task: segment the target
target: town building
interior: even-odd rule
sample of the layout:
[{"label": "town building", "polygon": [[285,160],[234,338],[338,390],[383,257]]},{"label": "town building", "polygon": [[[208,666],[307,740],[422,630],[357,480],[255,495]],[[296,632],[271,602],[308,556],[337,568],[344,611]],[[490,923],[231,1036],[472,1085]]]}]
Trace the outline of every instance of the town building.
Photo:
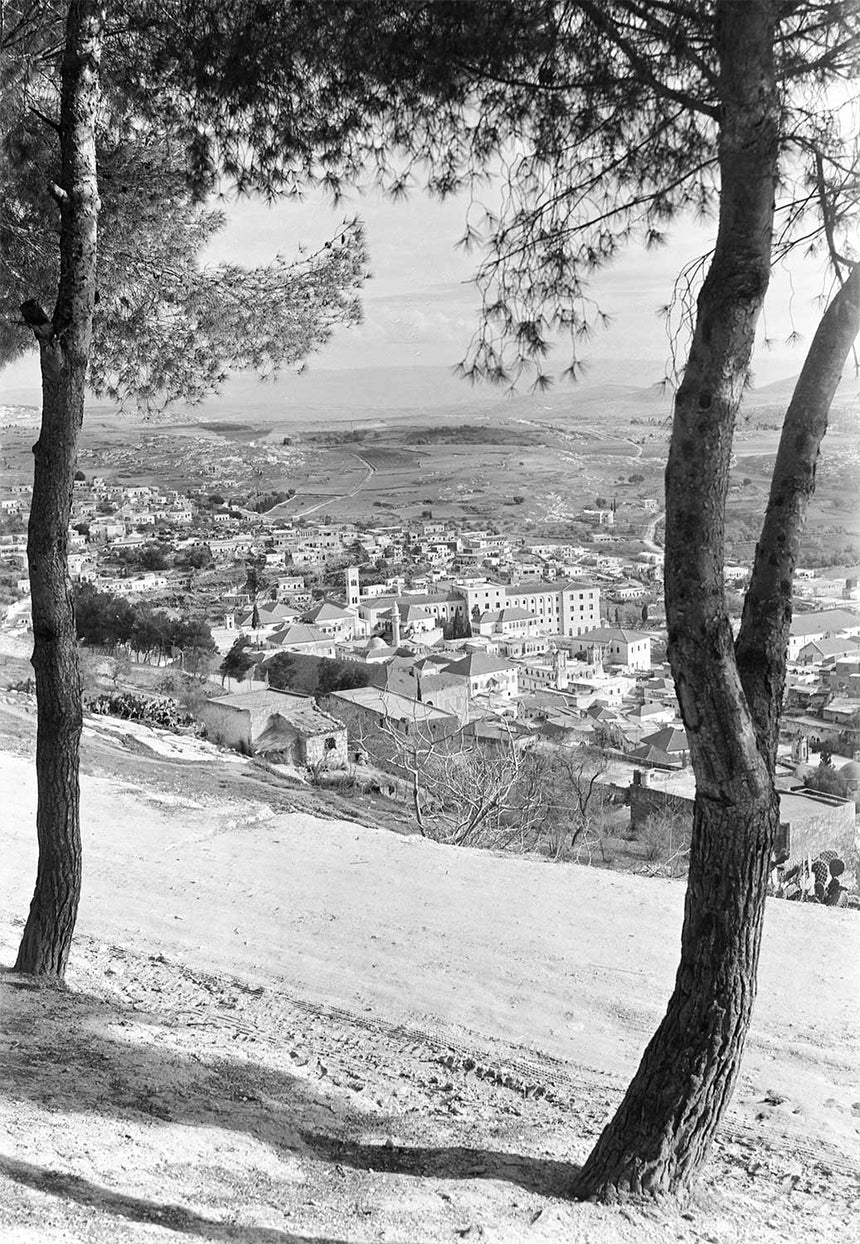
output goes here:
[{"label": "town building", "polygon": [[465,656],[448,664],[445,668],[446,674],[466,680],[471,698],[481,695],[497,696],[509,699],[517,694],[519,670],[517,666],[503,659],[480,652],[470,652]]},{"label": "town building", "polygon": [[425,742],[437,741],[457,733],[461,725],[457,716],[398,693],[371,686],[362,688],[333,692],[323,699],[325,711],[346,725],[351,743],[369,745],[381,728],[393,731],[399,736]]},{"label": "town building", "polygon": [[619,627],[602,627],[584,632],[578,636],[577,642],[580,651],[587,653],[591,659],[606,665],[621,666],[638,670],[651,670],[651,641],[649,635]]},{"label": "town building", "polygon": [[457,617],[465,630],[468,620],[465,599],[461,593],[449,590],[430,593],[405,593],[397,595],[375,595],[365,594],[360,598],[359,615],[366,620],[371,631],[391,623],[391,611],[395,604],[405,607],[412,606],[419,608],[439,625],[452,623]]},{"label": "town building", "polygon": [[575,636],[598,625],[600,621],[600,589],[596,585],[579,580],[528,581],[507,585],[484,580],[462,584],[461,590],[466,602],[469,617],[476,629],[480,628],[482,615],[491,612],[501,613],[508,608],[517,608],[536,620],[536,626],[549,634]]},{"label": "town building", "polygon": [[301,622],[287,623],[283,628],[272,631],[267,637],[267,647],[316,656],[333,658],[336,654],[336,641],[333,636],[326,634],[316,626]]},{"label": "town building", "polygon": [[803,614],[795,614],[791,621],[788,645],[788,661],[796,661],[802,649],[809,644],[834,636],[860,636],[860,615],[843,609],[831,609],[822,611]]},{"label": "town building", "polygon": [[477,632],[482,635],[499,635],[507,637],[526,638],[546,632],[545,628],[536,617],[524,609],[516,606],[511,606],[498,610],[489,610],[482,614],[476,627],[474,621],[472,625],[473,634]]},{"label": "town building", "polygon": [[569,686],[568,654],[564,649],[556,649],[545,657],[527,657],[518,662],[519,676],[519,689],[521,693],[537,691],[545,689],[564,690]]},{"label": "town building", "polygon": [[270,759],[303,766],[345,767],[347,759],[347,735],[343,725],[319,709],[311,698],[272,689],[241,692],[207,700],[196,712],[211,741],[250,754],[266,755]]},{"label": "town building", "polygon": [[338,641],[342,641],[355,637],[358,620],[356,614],[328,600],[324,600],[310,609],[302,615],[302,621],[319,629],[324,635],[331,636]]},{"label": "town building", "polygon": [[285,604],[274,601],[266,601],[251,606],[240,611],[227,620],[228,629],[251,630],[258,634],[270,635],[276,630],[299,619],[299,613]]}]

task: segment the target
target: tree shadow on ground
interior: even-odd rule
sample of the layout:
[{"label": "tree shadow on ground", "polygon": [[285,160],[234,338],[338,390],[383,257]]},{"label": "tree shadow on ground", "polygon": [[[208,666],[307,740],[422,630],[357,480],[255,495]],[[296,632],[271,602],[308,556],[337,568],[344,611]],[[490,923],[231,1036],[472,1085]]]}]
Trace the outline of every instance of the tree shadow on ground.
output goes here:
[{"label": "tree shadow on ground", "polygon": [[434,1147],[416,1147],[385,1144],[362,1143],[318,1133],[303,1133],[303,1140],[316,1155],[333,1163],[359,1170],[407,1175],[421,1178],[498,1180],[518,1185],[529,1192],[546,1197],[571,1198],[571,1192],[578,1167],[566,1161],[460,1146]]},{"label": "tree shadow on ground", "polygon": [[228,1224],[198,1214],[174,1204],[162,1204],[117,1192],[76,1175],[49,1169],[16,1159],[0,1155],[0,1174],[21,1185],[132,1221],[161,1226],[178,1233],[227,1244],[340,1244],[348,1242],[332,1237],[299,1235],[272,1228]]},{"label": "tree shadow on ground", "polygon": [[[301,1131],[332,1126],[332,1090],[321,1075],[299,1074],[254,1062],[252,1043],[241,1047],[247,1056],[224,1056],[210,1047],[188,1052],[188,1029],[165,1014],[142,1012],[89,994],[43,988],[18,990],[16,981],[0,978],[0,996],[5,985],[16,987],[15,1005],[3,1005],[4,1030],[7,1041],[3,1092],[9,1099],[28,1101],[56,1114],[93,1114],[116,1119],[139,1117],[174,1124],[225,1129],[246,1135],[279,1151],[311,1156],[302,1139]],[[352,1129],[384,1124],[386,1117],[345,1096],[336,1102],[338,1121]],[[222,1047],[231,1041],[226,1031]],[[199,1031],[205,1032],[205,1013]]]},{"label": "tree shadow on ground", "polygon": [[[233,1057],[220,1054],[230,1036],[217,1045],[188,1050],[189,1030],[171,1012],[144,1011],[89,994],[21,986],[0,974],[0,996],[6,983],[14,988],[16,1005],[3,1007],[8,1046],[3,1091],[8,1099],[29,1102],[62,1120],[72,1115],[95,1115],[118,1121],[146,1120],[242,1133],[289,1159],[376,1173],[441,1179],[502,1180],[542,1197],[569,1199],[576,1168],[558,1160],[461,1146],[411,1147],[352,1140],[350,1136],[389,1131],[393,1121],[385,1112],[331,1087],[326,1077],[267,1066],[255,1061],[253,1045],[246,1045]],[[292,1235],[270,1228],[238,1228],[175,1206],[119,1193],[82,1178],[0,1156],[0,1173],[22,1184],[135,1221],[158,1223],[185,1234],[219,1241],[248,1240],[250,1244],[331,1244],[327,1239]]]}]

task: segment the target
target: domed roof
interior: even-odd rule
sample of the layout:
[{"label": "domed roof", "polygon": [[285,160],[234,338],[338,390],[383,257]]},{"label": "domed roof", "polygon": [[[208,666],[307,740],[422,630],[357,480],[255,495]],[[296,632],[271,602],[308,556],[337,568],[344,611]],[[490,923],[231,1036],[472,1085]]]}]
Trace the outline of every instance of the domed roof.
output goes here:
[{"label": "domed roof", "polygon": [[367,645],[368,649],[377,649],[387,647],[386,640],[379,636],[373,636],[369,641]]},{"label": "domed roof", "polygon": [[842,765],[837,771],[840,777],[850,780],[860,780],[860,762],[856,760],[851,760]]}]

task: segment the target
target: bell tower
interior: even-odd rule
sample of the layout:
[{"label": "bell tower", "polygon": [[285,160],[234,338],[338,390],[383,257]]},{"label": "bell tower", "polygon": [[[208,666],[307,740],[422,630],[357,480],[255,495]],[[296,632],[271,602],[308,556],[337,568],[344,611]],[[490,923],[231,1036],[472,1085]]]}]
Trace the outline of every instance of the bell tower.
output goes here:
[{"label": "bell tower", "polygon": [[346,584],[346,602],[347,606],[357,608],[359,604],[359,571],[357,567],[348,567],[345,572]]}]

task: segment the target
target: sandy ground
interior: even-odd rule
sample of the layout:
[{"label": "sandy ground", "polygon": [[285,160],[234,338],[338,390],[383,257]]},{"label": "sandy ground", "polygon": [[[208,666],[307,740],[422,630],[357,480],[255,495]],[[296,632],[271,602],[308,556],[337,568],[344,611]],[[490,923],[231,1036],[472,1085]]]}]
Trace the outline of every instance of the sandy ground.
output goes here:
[{"label": "sandy ground", "polygon": [[[572,1166],[587,1154],[665,1006],[675,969],[684,889],[677,883],[447,848],[346,821],[326,820],[248,796],[243,766],[210,759],[174,763],[118,752],[115,767],[91,765],[82,782],[86,882],[66,992],[37,986],[7,971],[1,979],[7,1089],[0,1101],[0,1240],[11,1241],[216,1240],[315,1244],[456,1241],[760,1241],[860,1239],[855,1218],[860,1131],[858,1052],[860,919],[852,912],[771,902],[768,907],[758,1006],[742,1079],[696,1198],[683,1213],[571,1204],[564,1196]],[[4,867],[0,884],[0,962],[11,965],[35,876],[34,785],[27,728],[3,733]]]}]

